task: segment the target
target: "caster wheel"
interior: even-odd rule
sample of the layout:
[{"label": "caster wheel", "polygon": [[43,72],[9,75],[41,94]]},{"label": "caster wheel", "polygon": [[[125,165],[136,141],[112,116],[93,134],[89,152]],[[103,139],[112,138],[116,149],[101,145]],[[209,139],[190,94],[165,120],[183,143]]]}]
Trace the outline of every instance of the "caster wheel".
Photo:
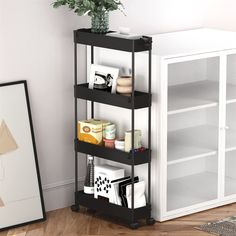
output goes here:
[{"label": "caster wheel", "polygon": [[96,210],[92,209],[87,209],[87,212],[91,214],[95,214],[96,212]]},{"label": "caster wheel", "polygon": [[138,229],[139,225],[139,223],[135,222],[136,223],[132,223],[129,225],[131,230],[132,228],[133,230]]},{"label": "caster wheel", "polygon": [[149,225],[154,225],[156,221],[152,218],[147,218],[146,220],[146,224]]},{"label": "caster wheel", "polygon": [[80,209],[79,205],[72,205],[71,208],[72,211],[75,212],[79,212],[80,210]]}]

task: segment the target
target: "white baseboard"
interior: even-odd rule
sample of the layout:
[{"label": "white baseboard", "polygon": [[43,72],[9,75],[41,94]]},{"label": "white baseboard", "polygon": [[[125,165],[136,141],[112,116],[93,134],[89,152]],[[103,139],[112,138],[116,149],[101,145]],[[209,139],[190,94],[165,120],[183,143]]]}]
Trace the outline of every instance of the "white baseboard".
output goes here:
[{"label": "white baseboard", "polygon": [[[71,206],[74,202],[74,180],[72,179],[51,184],[50,184],[43,186],[43,190],[45,207],[47,212],[50,211],[54,210]],[[84,177],[82,177],[78,179],[78,184],[79,190],[83,188],[84,181]]]}]

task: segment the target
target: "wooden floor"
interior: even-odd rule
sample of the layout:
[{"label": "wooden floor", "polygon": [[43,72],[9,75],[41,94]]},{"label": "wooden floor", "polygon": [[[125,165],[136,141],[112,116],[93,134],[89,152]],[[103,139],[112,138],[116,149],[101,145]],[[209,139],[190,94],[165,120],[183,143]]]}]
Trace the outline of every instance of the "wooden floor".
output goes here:
[{"label": "wooden floor", "polygon": [[232,204],[227,206],[191,215],[163,223],[157,223],[153,226],[145,226],[141,227],[137,230],[131,230],[124,226],[118,225],[104,217],[100,218],[97,214],[89,213],[83,208],[80,213],[74,213],[68,208],[63,209],[47,213],[48,220],[44,222],[30,225],[12,230],[0,232],[0,236],[8,236],[12,235],[19,236],[58,236],[62,235],[71,236],[97,236],[95,235],[104,236],[124,236],[128,235],[133,236],[205,236],[209,235],[193,228],[210,221],[215,221],[230,216],[236,215],[236,204]]}]

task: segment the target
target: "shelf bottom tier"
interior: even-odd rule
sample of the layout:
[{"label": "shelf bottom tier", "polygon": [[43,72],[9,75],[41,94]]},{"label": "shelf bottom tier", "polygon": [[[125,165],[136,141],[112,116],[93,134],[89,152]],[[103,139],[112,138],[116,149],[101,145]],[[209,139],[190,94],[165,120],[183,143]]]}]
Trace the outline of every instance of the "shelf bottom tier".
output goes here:
[{"label": "shelf bottom tier", "polygon": [[[89,195],[84,193],[84,191],[79,191],[74,194],[79,205],[83,206],[90,209],[98,211],[105,214],[109,216],[117,217],[126,221],[131,222],[132,220],[132,209],[126,208],[128,207],[123,207],[118,205],[112,204],[104,200],[96,199],[95,199],[93,195]],[[151,207],[152,206],[148,205],[147,206],[139,208],[134,209],[134,221],[141,219],[149,218],[150,216],[151,211]]]}]

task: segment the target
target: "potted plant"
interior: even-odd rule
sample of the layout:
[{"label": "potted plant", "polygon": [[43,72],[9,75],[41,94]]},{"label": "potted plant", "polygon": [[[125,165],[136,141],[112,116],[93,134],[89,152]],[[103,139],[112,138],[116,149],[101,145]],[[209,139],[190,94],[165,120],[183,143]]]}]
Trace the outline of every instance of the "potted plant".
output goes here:
[{"label": "potted plant", "polygon": [[55,0],[53,4],[53,8],[57,8],[61,6],[67,6],[77,14],[81,16],[83,15],[87,15],[91,16],[91,31],[94,33],[104,33],[108,32],[109,28],[109,12],[112,11],[123,8],[123,6],[120,0]]}]

